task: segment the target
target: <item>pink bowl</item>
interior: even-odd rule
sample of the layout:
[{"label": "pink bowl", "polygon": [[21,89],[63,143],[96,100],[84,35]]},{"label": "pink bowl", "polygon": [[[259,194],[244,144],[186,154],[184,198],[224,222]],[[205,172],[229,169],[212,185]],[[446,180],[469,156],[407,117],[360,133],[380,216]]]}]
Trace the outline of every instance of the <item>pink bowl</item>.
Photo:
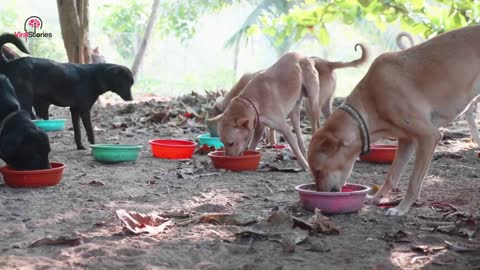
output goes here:
[{"label": "pink bowl", "polygon": [[295,187],[295,189],[299,194],[302,207],[307,210],[313,212],[315,208],[321,209],[323,213],[332,214],[347,213],[351,213],[359,211],[363,207],[367,194],[371,188],[363,185],[347,183],[342,189],[342,192],[319,192],[315,191],[315,184],[302,184]]}]

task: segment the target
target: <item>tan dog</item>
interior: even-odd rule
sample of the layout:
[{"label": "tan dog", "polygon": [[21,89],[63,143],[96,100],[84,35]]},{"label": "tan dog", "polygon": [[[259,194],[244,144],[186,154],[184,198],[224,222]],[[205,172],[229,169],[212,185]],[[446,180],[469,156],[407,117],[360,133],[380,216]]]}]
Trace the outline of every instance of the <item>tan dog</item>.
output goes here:
[{"label": "tan dog", "polygon": [[[464,114],[469,127],[469,129],[473,140],[480,148],[480,136],[478,130],[478,128],[475,121],[475,117],[477,109],[477,105],[480,101],[480,99],[476,99],[478,100],[473,101]],[[404,50],[415,45],[413,37],[408,33],[406,32],[401,32],[397,35],[396,40],[397,46],[402,50]],[[402,38],[406,37],[410,44],[410,46],[407,46],[402,43]]]},{"label": "tan dog", "polygon": [[[219,136],[225,147],[225,154],[231,156],[239,156],[251,142],[249,149],[254,150],[259,142],[265,126],[269,127],[280,132],[289,144],[303,169],[308,169],[308,165],[304,156],[305,152],[300,126],[300,114],[302,100],[305,96],[311,109],[310,117],[312,124],[312,131],[316,130],[320,112],[318,104],[319,98],[319,88],[318,73],[315,68],[313,61],[296,53],[287,53],[269,68],[253,77],[237,97],[233,98],[223,114],[211,120],[219,120],[218,127]],[[296,140],[286,120],[289,116],[296,135]]]},{"label": "tan dog", "polygon": [[334,112],[322,128],[315,133],[310,144],[308,160],[318,191],[338,191],[345,183],[361,150],[366,151],[369,146],[369,139],[373,142],[383,138],[392,137],[398,138],[398,148],[396,156],[384,183],[374,196],[369,198],[369,202],[377,201],[397,184],[411,156],[415,152],[415,166],[405,197],[398,206],[387,211],[386,215],[404,215],[419,196],[423,180],[430,164],[435,148],[443,136],[438,128],[451,122],[467,108],[476,97],[480,96],[480,26],[471,26],[439,35],[423,43],[403,51],[383,54],[376,59],[365,76],[346,99],[344,106]]},{"label": "tan dog", "polygon": [[[320,90],[319,97],[319,105],[326,120],[330,116],[333,97],[336,86],[336,76],[334,72],[335,69],[351,67],[356,67],[364,63],[368,60],[368,52],[364,45],[360,44],[355,44],[355,50],[357,50],[357,46],[361,48],[362,54],[360,58],[350,62],[330,62],[317,57],[309,57],[309,59],[314,61],[314,66],[318,73]],[[262,71],[259,71],[255,73],[248,73],[244,74],[228,93],[223,97],[218,98],[214,106],[212,116],[220,115],[228,106],[233,98],[239,95],[240,93],[251,79]],[[206,123],[212,135],[216,135],[218,121],[212,121],[212,119],[207,119]],[[270,129],[267,140],[271,145],[275,144],[275,135],[274,130]],[[306,103],[307,113],[310,115],[308,103]]]}]

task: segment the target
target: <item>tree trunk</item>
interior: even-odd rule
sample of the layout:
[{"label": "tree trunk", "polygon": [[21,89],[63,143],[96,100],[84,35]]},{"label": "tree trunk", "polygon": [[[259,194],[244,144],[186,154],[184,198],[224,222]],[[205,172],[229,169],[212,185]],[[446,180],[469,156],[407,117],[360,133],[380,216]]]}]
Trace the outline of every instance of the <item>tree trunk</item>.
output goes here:
[{"label": "tree trunk", "polygon": [[57,4],[63,41],[67,54],[70,63],[90,63],[91,60],[90,55],[90,50],[88,36],[88,28],[89,24],[88,17],[88,0],[57,0]]},{"label": "tree trunk", "polygon": [[148,43],[151,36],[151,33],[154,25],[157,18],[159,2],[159,0],[154,0],[152,7],[151,13],[149,18],[148,21],[147,27],[143,38],[134,60],[132,67],[132,72],[134,79],[136,79],[145,54]]}]

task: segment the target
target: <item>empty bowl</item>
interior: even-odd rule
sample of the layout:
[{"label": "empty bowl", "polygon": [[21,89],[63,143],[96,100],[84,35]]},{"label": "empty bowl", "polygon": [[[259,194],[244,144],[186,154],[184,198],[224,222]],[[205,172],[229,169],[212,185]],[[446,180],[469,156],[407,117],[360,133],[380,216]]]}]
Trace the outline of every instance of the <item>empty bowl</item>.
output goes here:
[{"label": "empty bowl", "polygon": [[151,148],[153,156],[157,158],[170,159],[188,159],[192,158],[197,143],[185,140],[165,139],[155,139],[149,141]]},{"label": "empty bowl", "polygon": [[261,153],[257,151],[245,150],[241,156],[225,156],[225,151],[217,151],[209,153],[208,155],[211,159],[214,167],[218,169],[225,169],[233,171],[257,170],[259,163],[260,163]]},{"label": "empty bowl", "polygon": [[220,149],[224,147],[224,144],[221,142],[219,137],[212,137],[208,132],[207,134],[203,134],[196,137],[199,141],[200,146],[206,145],[210,147],[214,147],[216,149]]},{"label": "empty bowl", "polygon": [[304,184],[296,186],[295,189],[299,194],[302,207],[307,210],[313,212],[316,207],[324,213],[330,214],[351,213],[359,211],[364,205],[367,194],[371,188],[367,186],[348,183],[342,188],[342,192],[321,192],[315,191],[315,184]]},{"label": "empty bowl", "polygon": [[19,187],[32,188],[46,186],[52,186],[58,184],[62,178],[65,167],[63,163],[56,162],[52,162],[50,169],[41,170],[19,171],[11,169],[9,166],[4,166],[0,168],[0,172],[2,173],[4,181],[7,186],[14,187]]},{"label": "empty bowl", "polygon": [[371,150],[368,154],[362,155],[359,156],[360,160],[363,161],[374,163],[385,164],[391,164],[393,161],[395,157],[397,148],[397,145],[373,145],[371,146]]},{"label": "empty bowl", "polygon": [[56,131],[65,129],[65,123],[66,119],[56,119],[44,120],[38,119],[36,120],[32,120],[39,128],[47,132],[52,131]]},{"label": "empty bowl", "polygon": [[93,155],[95,159],[100,162],[107,163],[113,163],[131,161],[135,161],[138,157],[140,150],[143,147],[140,145],[131,145],[109,144],[95,144],[91,146]]}]

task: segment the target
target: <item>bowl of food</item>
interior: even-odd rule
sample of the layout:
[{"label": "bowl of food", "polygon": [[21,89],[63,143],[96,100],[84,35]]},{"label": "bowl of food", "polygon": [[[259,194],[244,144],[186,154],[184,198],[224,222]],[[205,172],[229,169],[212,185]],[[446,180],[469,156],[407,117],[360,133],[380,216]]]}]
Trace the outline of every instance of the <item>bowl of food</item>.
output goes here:
[{"label": "bowl of food", "polygon": [[360,160],[363,161],[372,163],[385,164],[391,164],[393,161],[395,157],[397,149],[397,145],[376,144],[371,146],[371,150],[368,154],[360,155]]},{"label": "bowl of food", "polygon": [[225,151],[215,151],[208,154],[212,161],[213,166],[218,169],[224,169],[234,171],[253,171],[257,170],[259,163],[260,163],[261,153],[257,151],[245,150],[241,156],[225,156]]},{"label": "bowl of food", "polygon": [[224,147],[224,144],[221,142],[219,137],[214,137],[212,136],[208,133],[207,133],[197,136],[197,137],[200,146],[206,145],[209,147],[213,147],[216,149],[220,149]]},{"label": "bowl of food", "polygon": [[371,188],[367,186],[356,184],[348,183],[343,187],[341,192],[319,192],[315,190],[315,184],[302,184],[295,187],[295,189],[299,195],[301,204],[304,209],[313,212],[316,207],[324,213],[330,214],[351,213],[358,212],[364,205],[367,193],[369,192]]},{"label": "bowl of food", "polygon": [[91,146],[92,154],[97,161],[104,163],[114,163],[130,161],[136,161],[138,157],[140,150],[143,147],[140,145],[116,144],[95,144]]},{"label": "bowl of food", "polygon": [[168,139],[155,139],[149,141],[150,147],[151,145],[152,155],[157,158],[168,159],[188,159],[192,158],[194,152],[197,145],[197,143],[186,140]]},{"label": "bowl of food", "polygon": [[65,125],[66,119],[54,119],[46,120],[38,119],[36,120],[32,120],[39,128],[47,132],[53,131],[57,131],[65,129]]},{"label": "bowl of food", "polygon": [[61,181],[66,166],[62,163],[56,162],[51,162],[51,168],[42,170],[34,170],[22,171],[14,170],[8,166],[0,167],[0,171],[3,176],[4,181],[6,185],[10,187],[21,188],[32,188],[57,185]]}]

